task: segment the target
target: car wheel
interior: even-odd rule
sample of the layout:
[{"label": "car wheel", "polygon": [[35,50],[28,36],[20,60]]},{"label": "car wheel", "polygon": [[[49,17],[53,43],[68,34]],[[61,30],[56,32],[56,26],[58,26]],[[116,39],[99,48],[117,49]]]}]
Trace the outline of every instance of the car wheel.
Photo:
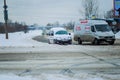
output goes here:
[{"label": "car wheel", "polygon": [[78,44],[82,44],[82,41],[79,37],[78,40]]},{"label": "car wheel", "polygon": [[94,45],[99,45],[100,43],[100,41],[99,40],[95,38],[93,42]]},{"label": "car wheel", "polygon": [[115,41],[113,40],[108,43],[111,45],[113,45]]},{"label": "car wheel", "polygon": [[72,41],[69,41],[69,44],[72,44]]}]

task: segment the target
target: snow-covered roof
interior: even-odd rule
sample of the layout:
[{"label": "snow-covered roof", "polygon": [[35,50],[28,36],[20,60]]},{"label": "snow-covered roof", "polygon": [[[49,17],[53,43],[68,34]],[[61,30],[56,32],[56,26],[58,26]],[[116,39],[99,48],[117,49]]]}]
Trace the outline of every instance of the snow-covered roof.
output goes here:
[{"label": "snow-covered roof", "polygon": [[62,30],[67,30],[61,27],[55,27],[57,28],[52,28],[49,30],[56,32]]}]

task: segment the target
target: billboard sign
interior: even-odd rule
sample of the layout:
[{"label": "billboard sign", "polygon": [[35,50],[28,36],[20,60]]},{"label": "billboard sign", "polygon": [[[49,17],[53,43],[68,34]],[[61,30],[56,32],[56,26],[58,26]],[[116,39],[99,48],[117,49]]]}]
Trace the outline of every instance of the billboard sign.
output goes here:
[{"label": "billboard sign", "polygon": [[120,16],[120,0],[114,0],[114,16]]}]

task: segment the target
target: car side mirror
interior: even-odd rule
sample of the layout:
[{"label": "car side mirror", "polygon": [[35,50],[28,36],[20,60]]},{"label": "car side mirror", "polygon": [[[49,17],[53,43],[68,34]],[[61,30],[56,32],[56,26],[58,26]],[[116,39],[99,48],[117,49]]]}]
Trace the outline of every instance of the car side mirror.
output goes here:
[{"label": "car side mirror", "polygon": [[68,34],[71,35],[71,33]]}]

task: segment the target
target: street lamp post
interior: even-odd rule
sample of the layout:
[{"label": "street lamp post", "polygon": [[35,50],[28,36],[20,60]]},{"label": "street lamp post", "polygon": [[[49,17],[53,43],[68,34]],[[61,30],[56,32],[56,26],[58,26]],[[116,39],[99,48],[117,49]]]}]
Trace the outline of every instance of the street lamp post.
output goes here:
[{"label": "street lamp post", "polygon": [[4,30],[5,28],[6,39],[8,39],[8,33],[7,28],[8,16],[8,12],[6,2],[6,0],[4,0],[4,7],[3,5],[4,11],[4,17],[5,23]]}]

